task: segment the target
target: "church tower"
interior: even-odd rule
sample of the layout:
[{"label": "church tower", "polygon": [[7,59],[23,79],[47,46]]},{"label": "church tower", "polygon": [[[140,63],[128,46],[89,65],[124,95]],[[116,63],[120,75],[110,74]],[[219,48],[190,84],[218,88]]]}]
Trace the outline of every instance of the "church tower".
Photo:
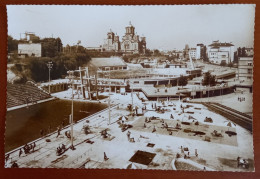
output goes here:
[{"label": "church tower", "polygon": [[133,26],[132,25],[130,21],[129,26],[126,27],[126,33],[124,34],[131,35],[133,36],[135,33],[135,27]]}]

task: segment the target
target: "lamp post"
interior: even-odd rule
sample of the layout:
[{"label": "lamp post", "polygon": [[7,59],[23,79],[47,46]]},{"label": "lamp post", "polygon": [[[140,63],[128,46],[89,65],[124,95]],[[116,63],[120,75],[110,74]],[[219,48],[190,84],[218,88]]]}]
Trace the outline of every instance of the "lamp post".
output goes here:
[{"label": "lamp post", "polygon": [[98,80],[98,73],[102,73],[103,78],[108,78],[109,92],[108,104],[109,108],[108,119],[108,125],[110,125],[111,121],[111,112],[110,108],[111,108],[110,102],[111,98],[110,100],[111,91],[111,87],[110,76],[110,67],[107,68],[109,68],[108,72],[107,70],[103,71],[102,70],[98,70],[97,73],[96,84]]},{"label": "lamp post", "polygon": [[111,119],[111,113],[110,109],[111,107],[110,102],[111,98],[110,100],[111,91],[111,87],[110,76],[110,66],[109,68],[109,72],[108,76],[109,82],[109,98],[108,102],[109,108],[109,117],[108,115],[109,118],[108,125],[110,125]]},{"label": "lamp post", "polygon": [[71,71],[66,72],[69,74],[69,79],[71,80],[71,84],[72,98],[71,113],[70,118],[71,134],[71,149],[74,150],[75,150],[75,148],[73,144],[73,122],[74,124],[73,115],[73,101],[74,97],[73,90],[74,74],[74,73],[75,72]]},{"label": "lamp post", "polygon": [[110,103],[111,99],[110,97],[111,93],[111,88],[110,73],[110,67],[108,67],[108,71],[106,70],[100,73],[103,73],[105,78],[109,79],[108,80],[109,92],[108,104],[109,108],[108,115],[108,125],[110,125],[111,121],[111,109],[110,111],[111,105]]},{"label": "lamp post", "polygon": [[130,76],[132,80],[131,85],[131,103],[132,105],[131,110],[131,114],[132,116],[134,112],[133,111],[134,106],[133,99],[133,89],[134,81],[133,83],[134,77],[133,73],[132,71]]},{"label": "lamp post", "polygon": [[47,63],[47,66],[49,70],[49,94],[50,92],[50,72],[53,66],[53,63],[51,61]]},{"label": "lamp post", "polygon": [[209,101],[209,96],[210,86],[208,86],[208,103]]}]

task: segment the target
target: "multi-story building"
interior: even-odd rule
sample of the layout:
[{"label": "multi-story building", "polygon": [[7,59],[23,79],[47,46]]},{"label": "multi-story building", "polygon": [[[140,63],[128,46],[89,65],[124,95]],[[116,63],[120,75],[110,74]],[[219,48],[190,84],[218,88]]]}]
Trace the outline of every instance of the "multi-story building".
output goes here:
[{"label": "multi-story building", "polygon": [[197,53],[196,48],[190,48],[189,51],[189,55],[190,55],[192,59],[196,59],[196,51]]},{"label": "multi-story building", "polygon": [[196,59],[201,59],[205,60],[206,56],[206,50],[207,50],[205,45],[203,44],[197,44],[196,49]]},{"label": "multi-story building", "polygon": [[213,43],[209,45],[207,51],[208,49],[208,55],[209,61],[214,63],[219,64],[223,61],[225,61],[227,63],[231,63],[234,59],[234,45],[230,43],[221,43],[218,41],[213,41]]},{"label": "multi-story building", "polygon": [[115,35],[112,31],[108,32],[107,37],[103,46],[103,50],[106,51],[111,51],[129,53],[145,53],[146,49],[146,38],[144,37],[138,37],[140,36],[135,33],[135,28],[130,22],[130,25],[126,27],[126,31],[124,36],[122,38],[122,42],[120,42],[119,37],[120,36]]},{"label": "multi-story building", "polygon": [[19,44],[18,45],[18,56],[21,58],[25,58],[26,56],[31,57],[31,56],[36,57],[41,57],[42,53],[42,47],[41,43],[21,43]]},{"label": "multi-story building", "polygon": [[237,75],[239,79],[239,80],[252,81],[253,79],[253,57],[239,57],[238,60],[238,70]]}]

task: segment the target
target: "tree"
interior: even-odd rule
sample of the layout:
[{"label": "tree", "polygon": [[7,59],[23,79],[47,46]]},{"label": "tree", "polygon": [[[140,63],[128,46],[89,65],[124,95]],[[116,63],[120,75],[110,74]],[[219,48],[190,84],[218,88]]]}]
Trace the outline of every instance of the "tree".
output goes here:
[{"label": "tree", "polygon": [[201,52],[202,50],[201,57],[202,58],[204,62],[208,62],[209,60],[207,54],[207,47],[205,46],[204,45],[202,49]]},{"label": "tree", "polygon": [[234,52],[234,61],[232,62],[237,63],[238,63],[238,52],[236,52],[238,51]]},{"label": "tree", "polygon": [[242,48],[241,57],[246,57],[247,55],[246,54],[245,47]]},{"label": "tree", "polygon": [[209,85],[211,86],[215,86],[216,84],[216,82],[215,75],[210,75],[210,81],[209,79],[210,83]]},{"label": "tree", "polygon": [[62,50],[62,43],[60,38],[45,38],[41,40],[42,46],[42,56],[45,57],[54,57],[58,55]]},{"label": "tree", "polygon": [[184,77],[182,74],[179,79],[179,85],[183,87],[184,86],[186,86],[188,82],[187,77]]},{"label": "tree", "polygon": [[237,56],[240,57],[242,56],[242,49],[239,47],[237,50]]},{"label": "tree", "polygon": [[8,36],[8,40],[7,38],[8,42],[8,53],[15,51],[19,50],[18,49],[18,40],[13,39],[13,37],[9,35]]},{"label": "tree", "polygon": [[231,67],[229,68],[233,67],[233,63],[231,61],[229,64],[228,62],[228,67]]},{"label": "tree", "polygon": [[160,56],[161,55],[159,50],[157,49],[155,49],[154,52],[154,56]]},{"label": "tree", "polygon": [[211,86],[215,86],[216,85],[216,81],[215,76],[210,74],[210,72],[206,72],[204,75],[204,77],[202,83],[203,86],[207,86],[207,85]]},{"label": "tree", "polygon": [[42,81],[46,81],[48,78],[48,69],[47,65],[46,65],[48,61],[50,61],[51,60],[46,58],[41,60],[40,60],[37,58],[30,58],[29,65],[28,65],[30,72],[30,78],[35,81],[37,82]]},{"label": "tree", "polygon": [[226,66],[227,64],[225,60],[222,60],[220,64],[220,66]]},{"label": "tree", "polygon": [[145,56],[149,56],[148,57],[152,55],[152,53],[150,49],[146,49],[145,52]]}]

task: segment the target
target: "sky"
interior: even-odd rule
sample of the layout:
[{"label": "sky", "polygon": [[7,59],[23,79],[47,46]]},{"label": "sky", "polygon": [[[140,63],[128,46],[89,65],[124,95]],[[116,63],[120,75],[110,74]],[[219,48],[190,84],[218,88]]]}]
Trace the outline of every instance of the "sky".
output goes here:
[{"label": "sky", "polygon": [[119,36],[121,40],[125,32],[125,27],[128,26],[130,21],[138,35],[146,37],[147,43],[147,48],[163,50],[184,49],[186,43],[191,47],[196,47],[196,44],[201,43],[208,45],[214,40],[218,40],[222,42],[231,42],[237,47],[253,47],[254,41],[254,29],[255,5],[251,4],[235,4],[230,5],[184,5],[162,6],[109,6],[55,5],[7,5],[8,19],[8,34],[16,39],[20,39],[20,33],[29,32],[33,32],[42,38],[47,37],[60,37],[64,45],[72,45],[81,40],[83,47],[97,47],[103,44],[108,32],[111,30]]}]

